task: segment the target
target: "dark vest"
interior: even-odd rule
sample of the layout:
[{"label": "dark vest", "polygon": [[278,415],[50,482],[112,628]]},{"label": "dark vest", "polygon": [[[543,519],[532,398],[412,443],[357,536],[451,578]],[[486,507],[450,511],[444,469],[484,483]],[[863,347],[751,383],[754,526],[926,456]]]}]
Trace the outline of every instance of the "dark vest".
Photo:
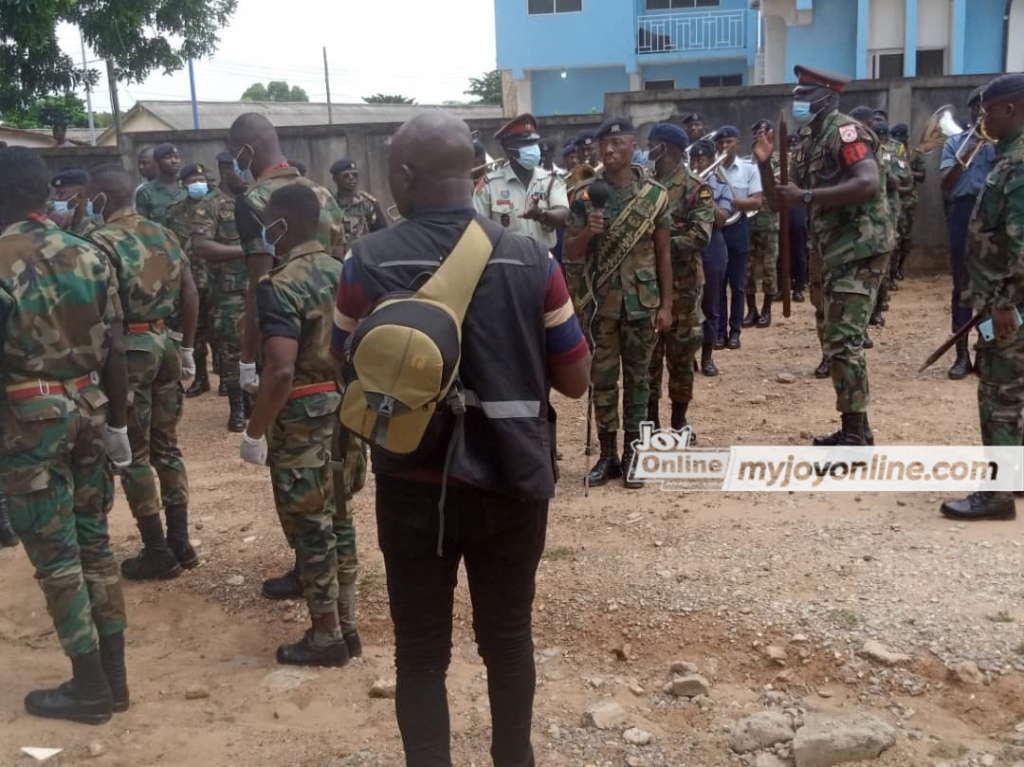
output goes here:
[{"label": "dark vest", "polygon": [[[550,387],[546,358],[544,308],[549,256],[545,249],[529,238],[508,233],[500,226],[479,215],[475,216],[496,247],[475,292],[463,323],[460,375],[467,402],[463,439],[456,445],[449,471],[450,479],[518,500],[546,500],[554,495],[553,427],[549,422],[548,392]],[[358,259],[369,301],[376,303],[389,293],[414,290],[421,286],[451,251],[472,217],[469,211],[439,211],[419,214],[399,225],[367,235],[352,245],[352,257]],[[419,449],[407,457],[372,449],[373,471],[380,475],[398,475],[426,471],[440,475],[454,420],[449,412],[438,412]]]}]

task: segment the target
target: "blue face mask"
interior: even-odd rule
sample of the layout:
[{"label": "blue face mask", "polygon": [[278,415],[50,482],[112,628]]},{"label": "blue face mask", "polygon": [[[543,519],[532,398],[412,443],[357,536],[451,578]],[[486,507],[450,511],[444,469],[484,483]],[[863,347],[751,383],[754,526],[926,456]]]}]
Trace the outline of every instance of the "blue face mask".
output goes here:
[{"label": "blue face mask", "polygon": [[[233,169],[236,174],[243,183],[249,184],[254,183],[255,179],[251,167],[241,168],[239,163],[238,158],[248,145],[244,145],[235,156],[233,160]],[[251,165],[251,158],[250,160],[250,167]]]},{"label": "blue face mask", "polygon": [[60,200],[54,200],[52,204],[54,213],[63,216],[69,213],[70,209],[68,201]]},{"label": "blue face mask", "polygon": [[517,163],[526,170],[531,171],[539,165],[541,158],[541,151],[538,144],[533,144],[524,146],[518,148],[518,155]]},{"label": "blue face mask", "polygon": [[204,181],[198,181],[187,185],[187,190],[190,198],[196,200],[201,199],[207,195],[209,191],[208,184]]},{"label": "blue face mask", "polygon": [[[287,231],[287,223],[282,219],[278,219],[268,225],[262,227],[261,234],[262,241],[267,253],[273,256],[277,257],[276,248],[276,244]],[[285,231],[276,239],[273,242],[269,240],[267,233],[268,229],[280,223],[285,227]]]},{"label": "blue face mask", "polygon": [[102,226],[105,222],[103,214],[106,203],[106,197],[101,193],[96,199],[103,197],[103,204],[99,211],[95,210],[94,200],[87,200],[86,207],[86,215],[92,222],[98,226]]},{"label": "blue face mask", "polygon": [[792,107],[792,112],[794,120],[798,123],[805,124],[813,120],[815,115],[811,108],[811,102],[803,100],[794,100]]}]

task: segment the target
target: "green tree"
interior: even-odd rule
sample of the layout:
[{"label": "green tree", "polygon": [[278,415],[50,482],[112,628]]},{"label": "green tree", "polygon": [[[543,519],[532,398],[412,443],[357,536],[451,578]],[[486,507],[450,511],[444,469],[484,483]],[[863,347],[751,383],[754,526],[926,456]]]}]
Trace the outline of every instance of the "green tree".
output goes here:
[{"label": "green tree", "polygon": [[393,95],[378,93],[370,96],[363,97],[363,101],[369,104],[403,104],[412,105],[416,103],[414,98],[408,97],[401,95]]},{"label": "green tree", "polygon": [[503,101],[503,94],[502,79],[500,69],[484,73],[480,78],[470,77],[470,88],[463,93],[471,96],[475,96],[477,100],[472,103],[478,104],[501,105]]},{"label": "green tree", "polygon": [[40,128],[49,127],[61,121],[71,127],[87,127],[88,123],[86,110],[83,101],[73,94],[67,94],[63,96],[47,96],[39,98],[22,108],[4,113],[4,123],[13,127],[26,128]]},{"label": "green tree", "polygon": [[254,83],[241,95],[241,100],[246,101],[304,102],[308,102],[309,98],[307,92],[299,86],[289,86],[286,81],[271,81],[265,86],[261,83]]},{"label": "green tree", "polygon": [[0,4],[0,118],[6,119],[10,112],[28,107],[35,99],[54,93],[68,93],[78,86],[98,83],[101,73],[94,68],[82,69],[59,46],[56,29],[61,23],[70,23],[79,27],[86,42],[98,58],[112,60],[116,78],[125,82],[140,82],[155,70],[171,73],[181,69],[189,58],[202,58],[216,51],[219,29],[226,25],[236,6],[237,0],[38,0],[3,0]]}]

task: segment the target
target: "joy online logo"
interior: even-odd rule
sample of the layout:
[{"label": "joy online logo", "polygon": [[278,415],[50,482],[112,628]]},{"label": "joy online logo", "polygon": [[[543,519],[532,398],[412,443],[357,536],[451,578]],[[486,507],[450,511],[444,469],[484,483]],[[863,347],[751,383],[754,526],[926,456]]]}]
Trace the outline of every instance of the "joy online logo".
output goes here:
[{"label": "joy online logo", "polygon": [[721,489],[728,475],[731,452],[729,448],[690,448],[692,431],[688,425],[679,431],[668,429],[655,430],[653,422],[645,422],[640,425],[640,439],[634,442],[634,478],[650,482],[660,482],[663,490],[700,490]]}]

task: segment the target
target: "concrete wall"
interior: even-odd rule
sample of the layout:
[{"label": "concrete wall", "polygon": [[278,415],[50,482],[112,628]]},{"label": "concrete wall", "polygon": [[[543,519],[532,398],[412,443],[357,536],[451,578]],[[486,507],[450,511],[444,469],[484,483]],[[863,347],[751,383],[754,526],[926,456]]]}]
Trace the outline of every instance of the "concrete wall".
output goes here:
[{"label": "concrete wall", "polygon": [[[746,135],[755,119],[763,117],[777,120],[781,111],[791,104],[791,85],[667,91],[616,93],[606,95],[605,113],[628,116],[639,126],[643,138],[653,123],[667,119],[674,113],[701,111],[710,126],[734,124]],[[911,126],[911,141],[916,144],[928,119],[939,106],[950,103],[957,107],[960,123],[966,122],[966,100],[972,88],[990,81],[991,76],[962,76],[956,77],[900,79],[891,81],[854,81],[842,98],[841,109],[848,110],[860,104],[887,108],[891,123],[906,122]],[[947,268],[947,239],[941,195],[938,187],[940,151],[928,156],[928,179],[920,191],[921,203],[917,214],[913,236],[915,247],[910,263],[910,269],[921,271],[940,271]]]}]

